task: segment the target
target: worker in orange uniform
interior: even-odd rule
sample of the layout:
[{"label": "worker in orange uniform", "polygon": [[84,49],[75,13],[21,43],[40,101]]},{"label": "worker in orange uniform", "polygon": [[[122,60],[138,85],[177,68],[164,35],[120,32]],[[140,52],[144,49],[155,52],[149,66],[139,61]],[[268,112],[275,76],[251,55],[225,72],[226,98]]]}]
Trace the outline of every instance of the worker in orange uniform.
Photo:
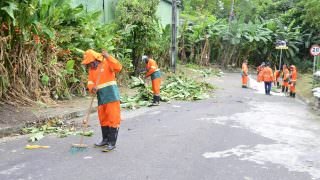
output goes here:
[{"label": "worker in orange uniform", "polygon": [[275,67],[274,70],[274,86],[278,86],[276,87],[280,88],[280,77],[281,71],[279,70]]},{"label": "worker in orange uniform", "polygon": [[105,51],[98,53],[90,49],[85,51],[83,60],[82,64],[86,65],[89,69],[88,76],[88,84],[87,86],[90,93],[97,94],[98,104],[98,114],[100,122],[102,133],[102,141],[94,145],[100,147],[106,147],[101,151],[106,152],[110,151],[114,149],[116,144],[118,132],[120,124],[120,96],[117,84],[116,82],[115,73],[119,73],[123,66],[115,58],[110,55]]},{"label": "worker in orange uniform", "polygon": [[146,73],[145,78],[151,76],[152,84],[153,98],[152,105],[159,105],[160,103],[160,90],[161,78],[161,74],[160,69],[159,69],[157,64],[156,61],[151,58],[147,57],[149,56],[144,55],[143,57],[142,55],[142,60],[146,65]]},{"label": "worker in orange uniform", "polygon": [[296,87],[297,75],[297,71],[295,66],[293,65],[291,65],[290,68],[290,79],[289,83],[290,89],[290,97],[291,97],[295,98],[296,94]]},{"label": "worker in orange uniform", "polygon": [[248,84],[248,67],[247,65],[248,61],[246,60],[245,59],[242,65],[242,69],[241,73],[242,77],[242,88],[247,88]]},{"label": "worker in orange uniform", "polygon": [[257,72],[257,82],[261,82],[263,78],[262,79],[263,75],[262,77],[263,73],[262,73],[265,66],[265,62],[261,62],[263,63],[259,66],[258,65]]},{"label": "worker in orange uniform", "polygon": [[265,86],[265,94],[267,95],[271,95],[270,91],[271,92],[272,83],[274,80],[272,69],[270,68],[270,64],[268,63],[266,63],[266,67],[263,70],[263,79]]},{"label": "worker in orange uniform", "polygon": [[282,94],[283,92],[286,96],[288,92],[289,82],[289,72],[288,68],[286,64],[283,65],[282,76]]}]

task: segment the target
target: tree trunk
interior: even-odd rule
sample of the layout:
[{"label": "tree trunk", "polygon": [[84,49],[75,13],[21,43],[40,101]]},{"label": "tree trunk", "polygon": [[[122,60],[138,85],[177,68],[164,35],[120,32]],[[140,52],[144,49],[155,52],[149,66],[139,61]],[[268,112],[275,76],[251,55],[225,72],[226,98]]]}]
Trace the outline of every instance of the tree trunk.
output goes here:
[{"label": "tree trunk", "polygon": [[[132,62],[134,69],[134,75],[137,76],[138,76],[139,72],[138,65],[139,67],[139,61],[137,57],[137,49],[135,48],[132,49],[132,53],[131,55],[133,63]],[[136,34],[137,33],[133,32],[133,41],[135,45],[136,43]]]},{"label": "tree trunk", "polygon": [[206,39],[206,40],[203,48],[201,54],[201,65],[207,65],[208,63],[207,64],[208,59],[207,61],[208,57],[208,46],[209,42],[207,38]]},{"label": "tree trunk", "polygon": [[185,62],[187,58],[186,57],[185,45],[184,34],[181,39],[182,39],[181,42],[182,40],[181,45],[181,61],[185,63],[187,62]]}]

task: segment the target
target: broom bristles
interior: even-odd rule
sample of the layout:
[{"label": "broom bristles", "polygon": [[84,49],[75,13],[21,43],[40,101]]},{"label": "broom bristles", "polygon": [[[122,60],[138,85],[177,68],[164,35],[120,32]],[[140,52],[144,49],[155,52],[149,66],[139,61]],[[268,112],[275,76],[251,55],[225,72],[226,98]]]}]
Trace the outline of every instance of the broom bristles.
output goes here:
[{"label": "broom bristles", "polygon": [[81,148],[87,148],[89,146],[85,144],[72,144],[72,147]]},{"label": "broom bristles", "polygon": [[87,150],[88,145],[84,144],[72,144],[72,146],[70,150],[70,153],[73,154],[80,152],[83,152]]}]

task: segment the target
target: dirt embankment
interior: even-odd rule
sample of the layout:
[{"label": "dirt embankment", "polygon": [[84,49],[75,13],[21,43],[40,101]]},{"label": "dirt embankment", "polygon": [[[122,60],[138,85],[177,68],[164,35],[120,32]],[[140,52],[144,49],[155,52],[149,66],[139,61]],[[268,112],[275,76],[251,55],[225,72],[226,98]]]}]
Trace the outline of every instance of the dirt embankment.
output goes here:
[{"label": "dirt embankment", "polygon": [[34,121],[34,120],[38,118],[29,110],[26,108],[20,108],[9,105],[3,104],[5,105],[0,105],[0,128],[4,128],[9,127],[13,125],[22,124],[26,122]]}]

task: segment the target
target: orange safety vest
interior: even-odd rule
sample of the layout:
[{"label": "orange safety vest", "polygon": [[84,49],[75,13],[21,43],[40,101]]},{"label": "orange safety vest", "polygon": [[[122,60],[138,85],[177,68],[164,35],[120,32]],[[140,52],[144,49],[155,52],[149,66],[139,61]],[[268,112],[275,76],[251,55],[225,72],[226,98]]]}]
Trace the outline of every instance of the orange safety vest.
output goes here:
[{"label": "orange safety vest", "polygon": [[[105,59],[100,63],[99,64],[97,68],[95,69],[90,68],[89,70],[88,81],[88,86],[87,86],[90,92],[95,86],[97,89],[98,105],[100,105],[120,100],[120,96],[118,88],[116,81],[115,73],[120,72],[121,68],[122,70],[122,65],[120,64],[118,60],[109,55],[109,57]],[[100,78],[98,83],[98,77]]]},{"label": "orange safety vest", "polygon": [[248,67],[246,63],[243,63],[242,66],[242,76],[247,76],[248,74]]},{"label": "orange safety vest", "polygon": [[273,82],[274,77],[273,79],[273,73],[271,68],[269,67],[265,67],[263,71],[263,81],[266,82]]},{"label": "orange safety vest", "polygon": [[277,69],[274,73],[274,81],[277,82],[278,82],[278,81],[280,77],[280,71],[278,70]]},{"label": "orange safety vest", "polygon": [[290,78],[291,83],[292,82],[296,82],[297,80],[297,71],[294,69],[291,73]]},{"label": "orange safety vest", "polygon": [[147,64],[146,66],[147,74],[146,72],[146,77],[152,76],[151,77],[152,81],[153,80],[161,77],[161,73],[155,60],[151,59],[149,59]]},{"label": "orange safety vest", "polygon": [[147,74],[146,72],[146,77],[147,77],[151,76],[152,84],[152,90],[154,95],[160,95],[161,76],[161,73],[155,60],[151,59],[148,59],[148,63],[146,64]]},{"label": "orange safety vest", "polygon": [[257,81],[259,82],[263,81],[263,71],[264,67],[263,66],[259,66],[258,69]]},{"label": "orange safety vest", "polygon": [[282,78],[284,82],[288,82],[289,80],[289,70],[286,68],[284,68],[283,71],[283,77]]}]

